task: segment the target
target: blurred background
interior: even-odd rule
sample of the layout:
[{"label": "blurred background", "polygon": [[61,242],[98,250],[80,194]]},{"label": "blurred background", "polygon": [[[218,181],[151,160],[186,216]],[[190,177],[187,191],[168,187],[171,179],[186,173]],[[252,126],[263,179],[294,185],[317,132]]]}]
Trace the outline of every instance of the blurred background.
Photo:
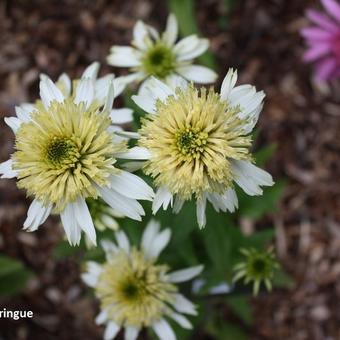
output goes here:
[{"label": "blurred background", "polygon": [[[200,61],[214,66],[220,77],[217,88],[229,67],[238,68],[240,76],[239,83],[249,83],[266,92],[265,107],[259,121],[260,132],[257,141],[258,146],[274,145],[276,149],[265,167],[275,179],[284,178],[286,185],[277,208],[256,222],[249,215],[239,218],[238,225],[243,233],[250,234],[257,228],[272,225],[277,233],[274,242],[281,265],[291,278],[289,287],[277,288],[270,294],[263,294],[251,299],[250,311],[240,312],[241,302],[220,310],[223,320],[234,326],[221,340],[253,339],[340,340],[340,157],[340,83],[321,84],[314,83],[310,66],[303,64],[301,57],[305,47],[298,31],[308,23],[303,12],[309,7],[319,7],[318,0],[181,0],[176,1],[128,0],[64,1],[0,0],[0,162],[7,160],[13,149],[14,135],[4,123],[2,117],[14,115],[14,107],[23,102],[33,102],[38,96],[39,73],[43,72],[55,79],[64,71],[72,77],[79,77],[86,66],[96,59],[102,63],[101,74],[111,72],[124,75],[124,71],[107,66],[105,59],[112,44],[127,45],[131,42],[132,29],[137,19],[141,19],[163,30],[170,9],[178,15],[182,35],[198,32],[212,42],[210,52]],[[0,319],[0,339],[100,339],[102,332],[93,322],[97,309],[79,278],[79,263],[77,255],[58,257],[54,249],[63,237],[58,218],[51,218],[34,234],[21,231],[29,202],[24,192],[17,189],[14,180],[0,180],[0,253],[17,261],[26,268],[12,274],[11,285],[3,279],[6,263],[0,262],[0,309],[34,310],[35,318],[19,320]],[[195,339],[218,339],[212,335],[198,329]],[[117,106],[122,105],[122,99],[118,99]],[[28,278],[25,288],[20,286]]]}]

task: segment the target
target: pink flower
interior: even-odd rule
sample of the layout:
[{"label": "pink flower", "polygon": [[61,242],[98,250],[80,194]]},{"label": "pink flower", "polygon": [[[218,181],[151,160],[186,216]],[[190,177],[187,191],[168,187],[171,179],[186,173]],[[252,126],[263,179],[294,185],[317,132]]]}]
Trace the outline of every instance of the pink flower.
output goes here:
[{"label": "pink flower", "polygon": [[340,76],[340,3],[336,0],[320,0],[328,15],[316,10],[307,10],[306,15],[315,25],[301,30],[301,34],[306,40],[308,48],[304,55],[304,61],[315,63],[316,69],[315,68],[316,77],[321,80],[329,80]]}]

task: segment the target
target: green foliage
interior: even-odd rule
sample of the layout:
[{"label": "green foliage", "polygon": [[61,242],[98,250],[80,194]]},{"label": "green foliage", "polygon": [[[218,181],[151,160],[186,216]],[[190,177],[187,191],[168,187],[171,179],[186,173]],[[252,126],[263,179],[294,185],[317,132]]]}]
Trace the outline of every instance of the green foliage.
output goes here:
[{"label": "green foliage", "polygon": [[19,261],[12,258],[6,256],[0,255],[0,296],[3,296],[7,297],[16,295],[23,291],[25,287],[27,282],[33,275],[32,271],[28,269]]},{"label": "green foliage", "polygon": [[[179,29],[182,36],[187,36],[191,34],[200,34],[197,24],[195,16],[195,0],[168,0],[168,4],[170,11],[176,15],[179,25]],[[217,64],[213,55],[211,52],[207,51],[205,54],[198,58],[199,62],[208,67],[215,69],[217,68]]]}]

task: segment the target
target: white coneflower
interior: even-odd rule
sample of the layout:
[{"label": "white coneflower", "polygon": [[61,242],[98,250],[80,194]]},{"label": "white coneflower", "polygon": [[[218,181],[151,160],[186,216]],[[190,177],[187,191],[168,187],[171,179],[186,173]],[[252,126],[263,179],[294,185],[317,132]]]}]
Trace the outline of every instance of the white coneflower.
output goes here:
[{"label": "white coneflower", "polygon": [[[194,198],[197,202],[197,217],[200,228],[206,224],[205,210],[207,200],[211,202],[216,210],[229,211],[233,212],[238,205],[237,198],[234,189],[234,181],[249,195],[262,195],[261,186],[273,186],[272,176],[254,165],[250,149],[252,142],[250,134],[257,121],[263,105],[264,92],[256,92],[255,87],[248,85],[234,87],[237,80],[237,72],[230,69],[223,82],[220,94],[204,88],[198,90],[191,86],[180,85],[174,90],[155,78],[143,90],[139,95],[132,97],[136,104],[149,113],[142,122],[142,126],[140,130],[139,151],[148,160],[144,166],[144,171],[154,179],[154,183],[158,187],[153,204],[153,210],[155,214],[162,205],[165,210],[174,201],[174,211],[178,212],[185,201]],[[149,159],[146,152],[150,154]]]},{"label": "white coneflower", "polygon": [[60,89],[46,76],[41,77],[40,92],[41,100],[34,105],[28,105],[16,108],[17,117],[5,118],[6,122],[13,130],[16,136],[15,151],[10,160],[0,164],[0,174],[6,178],[18,177],[18,187],[26,190],[28,195],[34,198],[24,224],[24,230],[35,231],[52,212],[60,214],[67,237],[71,244],[79,244],[82,230],[86,233],[92,243],[96,245],[96,232],[86,202],[88,198],[96,199],[100,197],[116,211],[133,219],[140,220],[144,212],[137,199],[152,200],[153,191],[145,182],[138,177],[116,167],[116,158],[127,151],[127,142],[115,134],[112,125],[112,110],[114,84],[111,77],[96,80],[97,64],[93,64],[86,71],[81,79],[75,82],[72,90],[71,83],[65,75],[61,79]]},{"label": "white coneflower", "polygon": [[193,315],[197,314],[195,306],[181,294],[178,291],[176,283],[187,281],[200,274],[203,268],[201,265],[169,273],[168,265],[156,264],[159,255],[169,242],[171,233],[169,229],[161,231],[159,223],[152,220],[148,224],[143,234],[140,249],[131,246],[126,235],[123,231],[116,232],[117,244],[106,241],[102,242],[106,253],[106,262],[102,264],[94,262],[87,262],[87,272],[82,275],[84,282],[95,290],[96,295],[100,301],[101,312],[96,319],[97,324],[105,324],[104,340],[113,339],[121,329],[125,329],[125,340],[135,340],[143,327],[151,327],[161,340],[172,340],[177,338],[165,318],[171,318],[184,328],[190,329],[192,327],[189,321],[183,314]]},{"label": "white coneflower", "polygon": [[172,83],[179,77],[198,83],[211,83],[215,81],[217,77],[216,73],[212,70],[206,67],[198,65],[192,65],[194,59],[202,54],[208,49],[209,45],[208,39],[199,38],[194,34],[184,38],[176,43],[178,35],[178,26],[176,17],[172,14],[170,14],[167,21],[166,30],[161,35],[152,27],[140,21],[137,22],[133,31],[133,39],[130,46],[113,46],[107,59],[108,63],[113,66],[122,67],[130,67],[132,74],[129,76],[131,81],[140,81],[153,76],[163,80],[168,83]]}]

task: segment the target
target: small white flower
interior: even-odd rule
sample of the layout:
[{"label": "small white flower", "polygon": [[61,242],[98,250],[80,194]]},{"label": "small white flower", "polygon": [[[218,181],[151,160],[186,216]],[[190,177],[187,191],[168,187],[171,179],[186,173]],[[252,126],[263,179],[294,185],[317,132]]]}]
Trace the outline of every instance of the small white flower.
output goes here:
[{"label": "small white flower", "polygon": [[206,67],[198,65],[192,65],[194,59],[202,54],[208,49],[209,45],[208,39],[199,38],[194,34],[184,38],[176,43],[178,35],[178,25],[176,17],[172,14],[170,14],[167,21],[166,30],[161,35],[152,27],[140,21],[136,22],[133,32],[132,46],[113,46],[107,59],[108,63],[113,66],[122,67],[129,67],[133,73],[125,79],[132,81],[139,81],[147,79],[151,76],[155,76],[169,84],[173,83],[178,77],[197,83],[213,83],[217,77],[216,73],[210,69]]},{"label": "small white flower", "polygon": [[206,223],[206,202],[210,201],[217,212],[220,210],[233,212],[238,206],[238,202],[234,187],[235,182],[249,195],[262,195],[262,186],[272,186],[273,182],[271,175],[254,165],[250,149],[252,142],[250,134],[256,123],[263,106],[264,92],[256,92],[255,87],[248,85],[235,86],[237,79],[237,72],[230,69],[222,84],[221,93],[215,93],[213,89],[207,90],[203,88],[199,90],[180,82],[175,90],[162,82],[154,78],[142,90],[137,96],[132,96],[135,103],[149,113],[142,121],[142,126],[140,130],[139,148],[130,151],[135,159],[149,160],[144,164],[144,171],[154,179],[157,190],[153,204],[154,214],[162,207],[166,210],[169,205],[173,206],[174,212],[179,212],[185,200],[196,199],[198,226],[203,227]]},{"label": "small white flower", "polygon": [[18,187],[26,190],[34,199],[30,206],[24,226],[26,231],[35,231],[43,223],[52,212],[60,214],[62,223],[69,241],[72,245],[79,244],[82,229],[92,243],[96,245],[96,231],[85,199],[102,199],[116,212],[133,219],[140,220],[145,211],[136,199],[153,200],[153,191],[142,179],[116,167],[116,158],[128,151],[126,138],[118,136],[121,132],[119,127],[111,124],[130,121],[132,112],[128,109],[112,110],[115,89],[118,94],[124,86],[119,79],[114,80],[112,75],[97,79],[99,63],[93,63],[85,71],[81,79],[73,82],[64,73],[55,85],[46,75],[41,75],[40,88],[41,99],[34,104],[25,104],[16,108],[17,117],[4,118],[16,135],[15,151],[10,160],[0,164],[0,174],[5,178],[18,178]]},{"label": "small white flower", "polygon": [[115,233],[117,242],[102,241],[106,254],[106,263],[87,262],[87,272],[82,275],[83,280],[88,286],[93,287],[101,305],[101,311],[96,320],[97,325],[105,324],[104,340],[114,339],[121,329],[125,328],[125,339],[132,340],[137,338],[138,334],[143,327],[151,327],[161,340],[175,340],[176,337],[166,318],[171,318],[183,328],[191,329],[192,325],[183,314],[197,315],[195,305],[178,292],[177,283],[187,281],[199,275],[204,267],[200,265],[168,273],[168,266],[157,264],[157,257],[169,242],[171,234],[169,229],[160,230],[160,224],[152,219],[148,224],[143,234],[141,242],[140,249],[133,248],[123,230]]}]

